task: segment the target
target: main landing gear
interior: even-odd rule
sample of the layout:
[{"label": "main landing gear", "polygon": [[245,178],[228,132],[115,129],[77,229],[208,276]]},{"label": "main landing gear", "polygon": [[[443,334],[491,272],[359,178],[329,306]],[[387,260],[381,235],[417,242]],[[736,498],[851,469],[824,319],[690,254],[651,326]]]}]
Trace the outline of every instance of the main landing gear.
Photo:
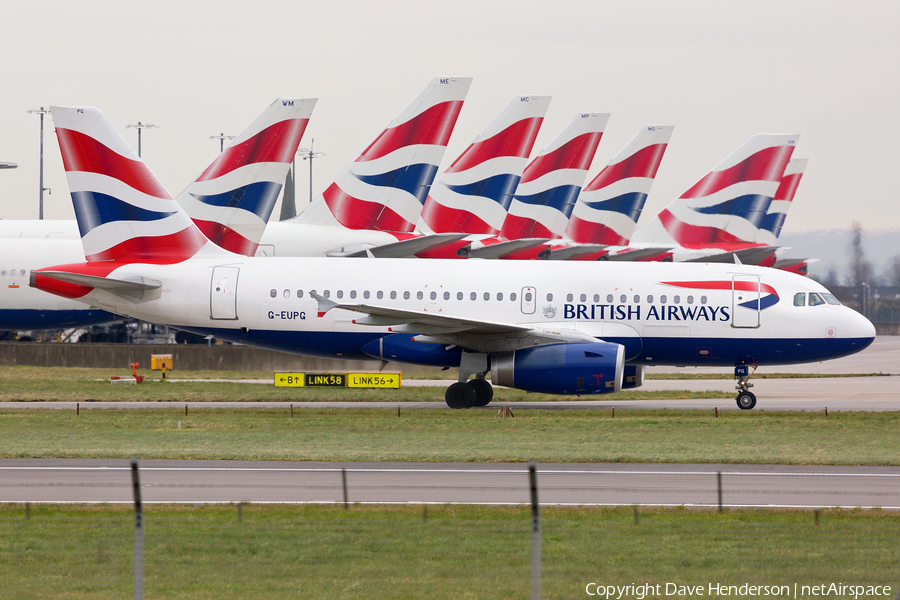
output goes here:
[{"label": "main landing gear", "polygon": [[[484,379],[488,371],[487,355],[483,353],[471,353],[463,351],[458,381],[447,388],[445,395],[445,400],[448,406],[453,409],[470,408],[474,406],[485,406],[490,403],[493,395],[493,389],[490,383]],[[475,379],[468,380],[469,376],[475,374]]]},{"label": "main landing gear", "polygon": [[755,407],[757,400],[755,395],[748,390],[754,385],[748,381],[755,371],[757,366],[748,367],[747,365],[740,365],[735,367],[735,377],[737,381],[736,389],[738,390],[738,394],[736,398],[736,402],[738,407],[743,410],[750,410]]}]

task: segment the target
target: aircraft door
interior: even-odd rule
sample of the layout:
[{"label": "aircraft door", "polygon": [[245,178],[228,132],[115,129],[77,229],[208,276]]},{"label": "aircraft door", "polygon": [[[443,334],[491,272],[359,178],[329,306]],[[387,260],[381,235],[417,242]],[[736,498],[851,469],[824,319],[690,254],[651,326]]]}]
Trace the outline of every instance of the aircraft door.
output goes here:
[{"label": "aircraft door", "polygon": [[759,276],[743,275],[734,275],[733,279],[732,292],[732,328],[758,328],[760,324],[760,287]]},{"label": "aircraft door", "polygon": [[521,289],[521,310],[523,314],[534,314],[536,305],[536,291],[534,287],[526,287]]},{"label": "aircraft door", "polygon": [[236,296],[239,271],[239,267],[214,267],[212,274],[210,292],[210,319],[237,320],[236,301]]}]

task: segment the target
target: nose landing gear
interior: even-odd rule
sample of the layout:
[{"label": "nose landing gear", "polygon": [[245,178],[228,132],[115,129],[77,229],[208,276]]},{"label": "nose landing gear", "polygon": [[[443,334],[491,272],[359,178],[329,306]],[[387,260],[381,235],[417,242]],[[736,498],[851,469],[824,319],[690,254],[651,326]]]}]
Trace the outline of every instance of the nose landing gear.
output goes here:
[{"label": "nose landing gear", "polygon": [[734,375],[737,380],[736,388],[738,392],[736,399],[737,406],[743,410],[750,410],[755,407],[757,400],[755,395],[748,389],[754,386],[749,380],[757,368],[754,364],[752,367],[745,365],[737,365],[735,369]]}]

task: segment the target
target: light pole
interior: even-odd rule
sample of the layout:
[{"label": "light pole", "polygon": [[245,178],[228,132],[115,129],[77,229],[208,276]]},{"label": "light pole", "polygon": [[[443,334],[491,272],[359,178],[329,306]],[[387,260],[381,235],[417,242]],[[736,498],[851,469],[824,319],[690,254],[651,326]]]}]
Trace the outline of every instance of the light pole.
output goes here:
[{"label": "light pole", "polygon": [[209,136],[209,139],[220,139],[220,153],[224,152],[224,140],[229,139],[227,140],[232,140],[236,139],[236,136],[227,136],[223,133],[218,134],[220,135],[214,136]]},{"label": "light pole", "polygon": [[158,128],[158,126],[151,124],[143,124],[139,120],[137,124],[132,124],[126,125],[126,128],[136,128],[138,132],[138,147],[137,152],[140,159],[141,156],[141,130],[145,128],[149,129]]},{"label": "light pole", "polygon": [[[298,148],[297,153],[301,158],[303,160],[309,160],[310,173],[309,178],[309,201],[311,204],[313,199],[312,188],[313,184],[312,180],[313,166],[313,159],[325,156],[327,154],[320,152],[316,152],[313,150],[314,140],[312,138],[310,148]],[[294,180],[296,183],[296,177],[294,171]],[[292,163],[292,170],[294,167],[294,163]]]},{"label": "light pole", "polygon": [[44,120],[44,115],[51,112],[43,107],[39,109],[26,111],[29,114],[40,114],[40,159],[39,168],[40,172],[39,179],[39,187],[40,191],[39,196],[39,219],[43,220],[43,193],[45,189],[49,191],[49,188],[45,188],[43,182],[43,142]]}]

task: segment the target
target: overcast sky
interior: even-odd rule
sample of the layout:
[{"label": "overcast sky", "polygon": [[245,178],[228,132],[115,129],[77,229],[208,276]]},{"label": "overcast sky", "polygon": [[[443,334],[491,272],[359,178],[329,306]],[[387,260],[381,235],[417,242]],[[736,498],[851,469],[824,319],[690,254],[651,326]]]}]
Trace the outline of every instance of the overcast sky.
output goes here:
[{"label": "overcast sky", "polygon": [[[277,96],[320,98],[303,141],[328,154],[315,163],[313,190],[319,194],[436,75],[475,77],[443,162],[441,173],[516,94],[553,95],[534,155],[579,111],[613,113],[588,177],[594,176],[645,123],[670,124],[676,128],[640,222],[659,211],[753,134],[760,132],[802,133],[795,156],[811,159],[785,227],[786,233],[846,227],[856,219],[867,229],[900,228],[895,134],[900,128],[900,3],[821,0],[732,2],[557,0],[553,2],[491,0],[299,2],[295,0],[130,2],[99,0],[24,2],[5,2],[0,28],[3,70],[0,98],[0,161],[18,162],[18,170],[0,170],[0,218],[38,218],[39,117],[25,111],[53,104],[91,105],[100,108],[136,148],[136,131],[124,126],[142,121],[160,126],[143,134],[143,159],[173,195],[195,178],[217,155],[220,143],[210,135],[239,133]],[[45,184],[53,193],[45,198],[45,218],[74,218],[51,119],[45,116]],[[306,204],[307,163],[300,162],[298,209]]]}]

